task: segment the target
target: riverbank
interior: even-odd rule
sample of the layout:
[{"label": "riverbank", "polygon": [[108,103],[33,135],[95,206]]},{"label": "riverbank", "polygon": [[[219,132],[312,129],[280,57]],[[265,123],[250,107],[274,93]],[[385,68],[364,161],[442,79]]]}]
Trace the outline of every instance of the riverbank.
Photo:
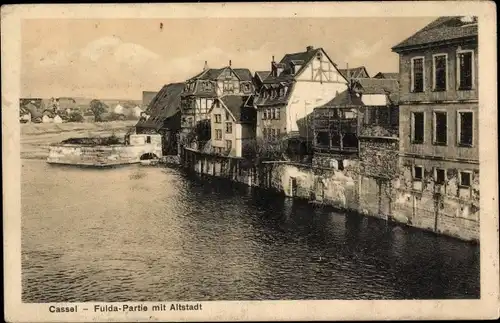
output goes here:
[{"label": "riverbank", "polygon": [[69,123],[55,124],[51,123],[41,124],[21,124],[21,158],[26,159],[46,159],[48,155],[48,148],[50,144],[57,143],[69,138],[92,137],[103,137],[113,135],[120,137],[124,136],[128,129],[137,123],[133,120],[131,121],[118,121],[98,123]]},{"label": "riverbank", "polygon": [[479,210],[474,200],[453,195],[453,190],[446,195],[426,190],[408,190],[406,178],[399,176],[389,182],[362,172],[357,161],[352,160],[344,165],[342,170],[311,165],[288,162],[269,162],[254,164],[245,160],[212,155],[185,148],[181,160],[183,167],[192,172],[205,176],[219,177],[250,186],[263,188],[296,199],[302,199],[318,205],[328,205],[340,210],[346,210],[407,226],[413,227],[467,241],[479,243]]}]

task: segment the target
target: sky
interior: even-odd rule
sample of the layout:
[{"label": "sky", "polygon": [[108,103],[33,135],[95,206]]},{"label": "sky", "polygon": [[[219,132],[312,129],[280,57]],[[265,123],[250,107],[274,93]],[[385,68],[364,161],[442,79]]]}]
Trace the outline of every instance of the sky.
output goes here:
[{"label": "sky", "polygon": [[209,67],[218,68],[228,65],[230,59],[234,68],[249,68],[251,72],[269,70],[272,56],[279,60],[287,53],[301,52],[309,45],[323,48],[339,68],[365,66],[372,77],[379,72],[398,72],[398,55],[391,52],[391,47],[404,40],[436,18],[432,17],[406,18],[335,18],[215,18],[177,19],[105,19],[101,20],[79,19],[64,19],[24,20],[22,25],[21,64],[21,96],[26,97],[70,97],[133,99],[142,99],[142,91],[159,91],[163,85],[174,82],[182,82],[200,72],[207,60]]}]

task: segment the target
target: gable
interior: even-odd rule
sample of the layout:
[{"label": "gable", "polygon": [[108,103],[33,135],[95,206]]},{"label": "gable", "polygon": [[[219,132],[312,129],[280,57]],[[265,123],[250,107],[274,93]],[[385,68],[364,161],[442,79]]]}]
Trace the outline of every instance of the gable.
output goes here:
[{"label": "gable", "polygon": [[331,83],[344,83],[347,81],[337,68],[335,63],[329,58],[322,48],[316,50],[316,53],[311,57],[309,61],[305,62],[300,72],[296,75],[295,79],[298,81],[333,82]]},{"label": "gable", "polygon": [[219,76],[216,78],[219,80],[230,80],[228,79],[235,80],[239,80],[239,79],[238,75],[234,72],[234,70],[229,67],[228,67],[221,69]]}]

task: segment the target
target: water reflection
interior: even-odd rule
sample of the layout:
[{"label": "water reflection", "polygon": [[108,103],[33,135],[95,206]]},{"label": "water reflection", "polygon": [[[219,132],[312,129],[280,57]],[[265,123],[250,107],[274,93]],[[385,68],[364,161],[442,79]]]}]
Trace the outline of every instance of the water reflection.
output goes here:
[{"label": "water reflection", "polygon": [[390,299],[413,298],[479,298],[479,250],[475,246],[412,229],[395,227],[377,219],[335,212],[324,208],[313,208],[306,202],[297,201],[221,180],[204,181],[172,169],[134,166],[107,170],[50,167],[43,162],[23,160],[22,209],[23,300],[29,302],[97,301],[240,300],[275,299]]}]

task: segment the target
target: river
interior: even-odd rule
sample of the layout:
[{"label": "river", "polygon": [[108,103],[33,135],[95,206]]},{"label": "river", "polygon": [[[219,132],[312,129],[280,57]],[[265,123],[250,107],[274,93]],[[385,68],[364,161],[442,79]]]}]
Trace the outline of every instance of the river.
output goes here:
[{"label": "river", "polygon": [[165,301],[316,299],[445,299],[479,298],[479,246],[411,228],[394,226],[378,219],[314,208],[306,203],[221,181],[205,181],[190,177],[178,170],[159,167],[143,167],[136,165],[111,169],[90,169],[49,165],[40,160],[22,160],[22,298],[24,302]]}]

